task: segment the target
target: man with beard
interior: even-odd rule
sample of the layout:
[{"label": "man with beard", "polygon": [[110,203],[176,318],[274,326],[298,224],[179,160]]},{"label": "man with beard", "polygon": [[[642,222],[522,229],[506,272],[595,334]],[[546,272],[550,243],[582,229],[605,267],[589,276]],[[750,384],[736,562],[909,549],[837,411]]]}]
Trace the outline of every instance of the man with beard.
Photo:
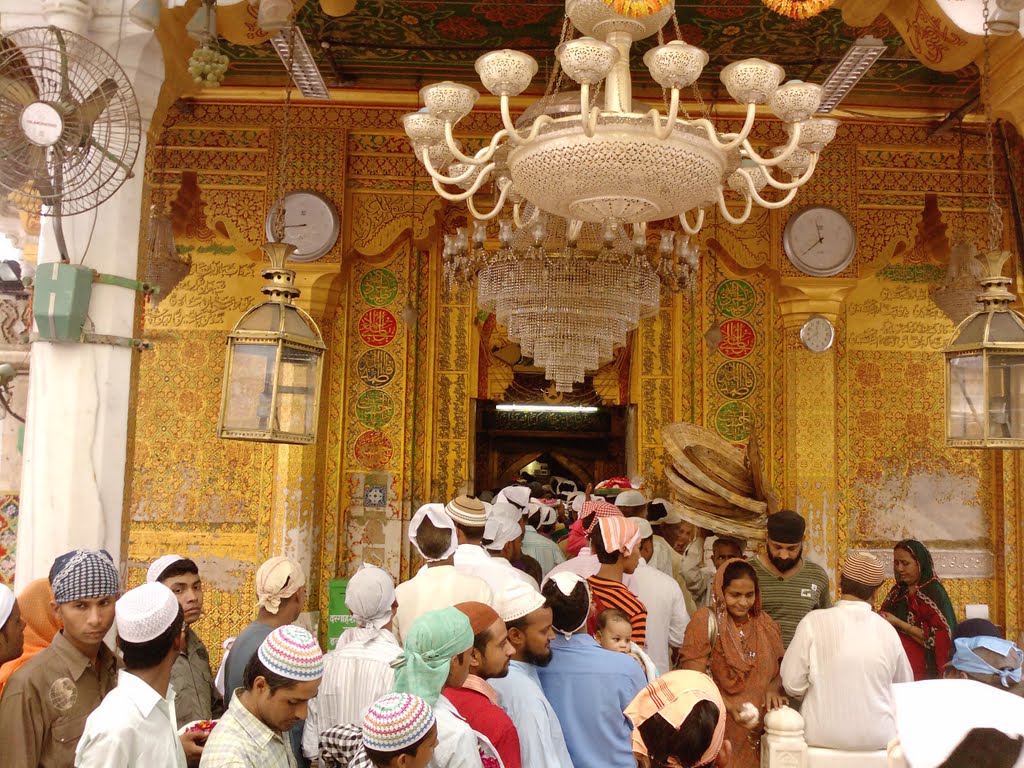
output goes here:
[{"label": "man with beard", "polygon": [[515,725],[498,704],[498,694],[487,681],[502,678],[508,675],[513,648],[509,642],[505,623],[493,608],[480,602],[464,602],[453,606],[468,617],[474,634],[474,642],[469,651],[469,676],[460,688],[445,686],[443,695],[453,704],[458,712],[474,730],[488,738],[500,757],[505,768],[521,768],[520,742]]},{"label": "man with beard", "polygon": [[572,763],[558,718],[543,692],[537,669],[548,665],[552,658],[550,643],[554,636],[552,625],[552,613],[542,595],[525,584],[513,584],[499,595],[496,607],[507,628],[509,641],[514,650],[507,677],[492,681],[492,685],[499,695],[499,703],[515,724],[519,735],[522,765],[531,768],[572,768]]},{"label": "man with beard", "polygon": [[763,609],[780,627],[785,648],[789,646],[800,620],[812,610],[831,607],[829,579],[823,568],[803,558],[802,553],[806,525],[803,517],[794,511],[784,510],[768,517],[766,549],[750,561],[757,574]]}]

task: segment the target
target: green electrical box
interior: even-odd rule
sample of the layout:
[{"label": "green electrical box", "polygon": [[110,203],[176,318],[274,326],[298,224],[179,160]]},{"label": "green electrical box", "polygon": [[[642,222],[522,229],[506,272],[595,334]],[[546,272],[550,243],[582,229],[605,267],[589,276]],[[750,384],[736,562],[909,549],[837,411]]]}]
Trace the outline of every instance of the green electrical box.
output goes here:
[{"label": "green electrical box", "polygon": [[336,646],[338,638],[348,629],[358,626],[357,620],[350,615],[345,603],[345,597],[348,583],[348,579],[332,579],[329,586],[329,605],[327,631],[328,650],[333,650]]},{"label": "green electrical box", "polygon": [[56,341],[81,342],[83,325],[89,308],[94,272],[88,267],[60,262],[48,262],[38,266],[34,281],[33,316],[38,328],[38,338]]}]

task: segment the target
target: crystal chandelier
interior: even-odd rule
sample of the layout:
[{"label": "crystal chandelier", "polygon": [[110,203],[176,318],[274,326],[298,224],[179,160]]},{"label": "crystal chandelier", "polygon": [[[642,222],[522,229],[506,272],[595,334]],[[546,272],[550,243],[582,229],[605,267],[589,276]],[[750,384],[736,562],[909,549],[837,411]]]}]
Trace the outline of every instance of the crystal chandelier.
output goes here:
[{"label": "crystal chandelier", "polygon": [[[525,126],[513,123],[509,100],[523,92],[538,71],[537,61],[528,54],[508,49],[489,52],[476,59],[475,68],[487,90],[499,97],[503,125],[479,151],[466,155],[453,130],[471,111],[481,94],[470,86],[449,81],[426,86],[419,91],[426,109],[404,116],[403,125],[438,194],[450,202],[466,202],[471,214],[483,222],[496,217],[511,203],[515,222],[521,223],[520,208],[526,203],[572,222],[632,224],[678,218],[686,234],[693,235],[701,228],[707,206],[717,205],[724,220],[737,225],[747,220],[753,207],[784,208],[813,173],[821,150],[836,136],[837,120],[813,117],[820,104],[821,86],[795,81],[782,84],[783,68],[757,58],[732,62],[721,71],[721,79],[732,98],[747,108],[740,132],[720,132],[706,116],[691,118],[681,103],[681,90],[695,84],[709,59],[707,52],[677,39],[650,49],[643,59],[653,78],[666,92],[666,110],[634,111],[629,53],[634,42],[658,33],[675,12],[669,1],[661,11],[636,19],[617,14],[604,0],[566,0],[566,18],[584,37],[563,40],[554,51],[562,71],[579,85],[579,112],[556,117],[541,113]],[[749,141],[760,104],[768,104],[785,125],[789,141],[762,156]],[[489,211],[481,212],[474,197],[491,181],[498,200]],[[739,195],[742,208],[737,216],[727,206],[727,189]],[[779,200],[765,199],[761,193],[767,186],[784,193]],[[772,174],[777,167],[789,176],[783,181]],[[603,107],[591,103],[603,91]]]}]

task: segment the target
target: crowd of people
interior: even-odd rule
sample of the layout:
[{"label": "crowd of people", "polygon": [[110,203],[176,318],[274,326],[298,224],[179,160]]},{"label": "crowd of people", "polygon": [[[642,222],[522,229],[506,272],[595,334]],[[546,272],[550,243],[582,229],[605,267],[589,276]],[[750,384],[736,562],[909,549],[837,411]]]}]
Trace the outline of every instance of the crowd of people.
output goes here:
[{"label": "crowd of people", "polygon": [[[215,676],[208,650],[194,628],[203,615],[203,583],[196,561],[171,553],[152,562],[143,585],[122,592],[116,565],[104,551],[77,550],[58,557],[47,578],[32,582],[17,596],[0,585],[0,765],[33,768],[81,767],[328,768],[672,768],[761,766],[760,742],[767,712],[787,705],[801,710],[808,745],[858,752],[887,750],[913,768],[1016,765],[1024,748],[1022,732],[985,715],[986,707],[1019,714],[1024,708],[1021,649],[986,620],[958,621],[925,545],[912,539],[894,546],[894,584],[875,611],[875,599],[887,576],[881,560],[868,552],[850,551],[842,563],[835,596],[826,570],[804,557],[805,519],[791,510],[769,516],[764,549],[748,554],[745,541],[700,531],[685,522],[665,499],[649,501],[638,489],[625,489],[612,501],[585,492],[562,499],[536,498],[527,485],[515,485],[482,499],[464,496],[418,509],[407,534],[423,565],[401,585],[383,568],[364,563],[349,579],[344,602],[356,622],[325,655],[313,634],[296,624],[307,602],[306,574],[295,560],[273,556],[255,574],[257,616],[232,642]],[[947,751],[930,765],[920,758],[937,740],[919,738],[921,716],[904,727],[906,709],[925,710],[951,686],[979,703],[962,738],[946,728]],[[921,699],[916,686],[938,683],[943,691]],[[115,627],[116,652],[104,641]]]}]

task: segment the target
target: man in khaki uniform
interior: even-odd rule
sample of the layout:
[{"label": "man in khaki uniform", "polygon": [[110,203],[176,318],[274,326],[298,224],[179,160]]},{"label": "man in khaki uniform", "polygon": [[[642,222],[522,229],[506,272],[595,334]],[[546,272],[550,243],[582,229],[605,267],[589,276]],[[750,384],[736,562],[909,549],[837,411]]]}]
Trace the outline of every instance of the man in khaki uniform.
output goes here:
[{"label": "man in khaki uniform", "polygon": [[87,718],[117,682],[116,659],[103,640],[113,623],[115,603],[119,593],[118,572],[108,553],[94,550],[75,550],[57,558],[48,576],[54,596],[52,606],[64,629],[53,637],[52,644],[13,673],[0,698],[0,742],[4,764],[21,768],[66,768],[74,764],[76,748]]}]

